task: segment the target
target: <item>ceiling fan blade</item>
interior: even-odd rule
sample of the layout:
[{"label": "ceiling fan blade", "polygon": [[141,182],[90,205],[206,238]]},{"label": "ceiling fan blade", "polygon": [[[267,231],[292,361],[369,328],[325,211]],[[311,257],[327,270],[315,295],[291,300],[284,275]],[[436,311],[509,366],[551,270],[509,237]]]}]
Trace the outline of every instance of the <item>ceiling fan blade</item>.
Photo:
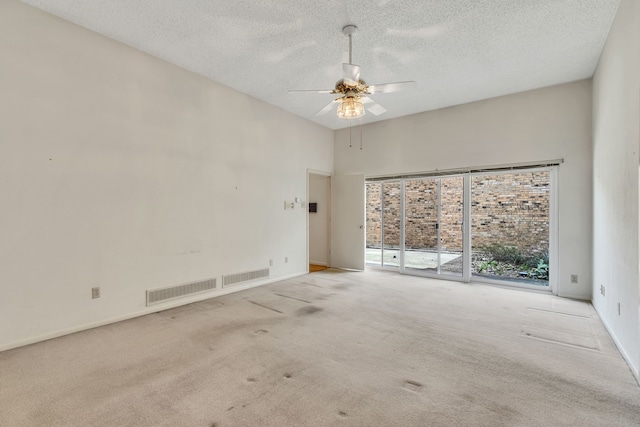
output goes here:
[{"label": "ceiling fan blade", "polygon": [[323,115],[330,111],[333,107],[333,104],[339,101],[341,99],[339,98],[334,100],[333,100],[330,102],[324,107],[316,113],[315,112],[315,116],[318,116]]},{"label": "ceiling fan blade", "polygon": [[333,90],[289,90],[288,93],[314,93],[329,94],[333,92]]},{"label": "ceiling fan blade", "polygon": [[374,101],[370,98],[366,97],[362,97],[361,99],[362,103],[366,105],[366,110],[373,114],[377,116],[382,114],[387,111],[384,107]]},{"label": "ceiling fan blade", "polygon": [[404,82],[399,82],[383,84],[372,85],[368,86],[367,92],[370,94],[379,93],[386,93],[395,92],[415,87],[416,83],[415,81],[406,81]]},{"label": "ceiling fan blade", "polygon": [[347,85],[354,86],[358,84],[360,79],[360,67],[357,65],[344,63],[342,64],[343,70],[343,82]]}]

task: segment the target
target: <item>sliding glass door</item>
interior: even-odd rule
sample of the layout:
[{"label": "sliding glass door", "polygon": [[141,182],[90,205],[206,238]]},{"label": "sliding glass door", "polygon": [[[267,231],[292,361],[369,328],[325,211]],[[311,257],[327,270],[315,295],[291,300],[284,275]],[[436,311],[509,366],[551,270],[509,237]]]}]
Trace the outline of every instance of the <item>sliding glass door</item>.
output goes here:
[{"label": "sliding glass door", "polygon": [[462,224],[463,216],[463,177],[450,177],[448,178],[428,178],[405,180],[405,214],[404,269],[416,272],[423,272],[456,276],[462,276],[463,254]]},{"label": "sliding glass door", "polygon": [[383,197],[382,212],[382,221],[383,225],[382,240],[382,267],[392,267],[396,268],[400,267],[400,244],[401,222],[401,184],[398,180],[397,182],[386,182],[382,183],[382,193]]},{"label": "sliding glass door", "polygon": [[510,170],[506,172],[472,172],[456,175],[429,177],[415,177],[383,181],[374,181],[366,183],[367,229],[366,260],[368,265],[394,268],[406,273],[467,281],[471,280],[527,287],[550,288],[553,266],[555,218],[553,195],[555,167]]},{"label": "sliding glass door", "polygon": [[365,195],[366,199],[365,203],[366,211],[366,235],[365,258],[366,264],[382,266],[382,183],[378,182],[365,183]]},{"label": "sliding glass door", "polygon": [[400,267],[401,212],[402,207],[401,200],[401,181],[392,181],[390,182],[375,182],[366,184],[366,255],[366,264],[396,268]]}]

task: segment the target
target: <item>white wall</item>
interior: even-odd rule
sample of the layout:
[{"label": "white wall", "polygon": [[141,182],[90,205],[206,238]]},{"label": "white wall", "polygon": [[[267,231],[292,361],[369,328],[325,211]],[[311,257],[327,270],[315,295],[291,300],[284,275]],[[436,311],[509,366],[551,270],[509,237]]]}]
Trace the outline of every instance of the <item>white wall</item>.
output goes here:
[{"label": "white wall", "polygon": [[308,201],[317,203],[317,213],[309,213],[309,262],[318,265],[329,265],[330,213],[330,185],[331,181],[329,176],[325,176],[316,174],[309,174],[309,194]]},{"label": "white wall", "polygon": [[[147,312],[145,305],[145,290],[267,267],[272,258],[271,280],[306,272],[306,209],[284,210],[283,202],[306,194],[307,169],[333,171],[333,132],[153,57],[13,0],[2,0],[0,10],[0,350],[90,326]],[[103,297],[92,301],[90,289],[100,285]]]},{"label": "white wall", "polygon": [[[563,159],[564,163],[559,168],[559,295],[583,299],[591,299],[591,107],[591,80],[570,83],[375,123],[364,126],[363,149],[349,147],[349,129],[337,131],[335,141],[335,174],[363,173],[367,176],[379,176],[418,172]],[[570,274],[579,275],[579,284],[570,284]],[[392,94],[375,98],[384,106],[384,96],[400,96]],[[353,128],[359,138],[358,128]]]},{"label": "white wall", "polygon": [[[639,181],[638,163],[640,148],[640,0],[622,0],[594,77],[593,127],[594,177],[594,201],[593,304],[634,370],[637,377],[640,366],[640,342],[639,309],[640,284],[638,269],[639,197]],[[600,286],[605,286],[605,296],[601,295]],[[620,315],[618,315],[618,303],[620,303]]]}]

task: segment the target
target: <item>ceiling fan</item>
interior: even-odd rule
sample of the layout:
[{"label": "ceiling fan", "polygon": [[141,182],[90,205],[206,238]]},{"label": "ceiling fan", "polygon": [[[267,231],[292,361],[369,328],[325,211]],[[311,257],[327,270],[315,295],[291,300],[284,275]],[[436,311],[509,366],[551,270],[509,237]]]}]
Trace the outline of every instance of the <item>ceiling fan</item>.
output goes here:
[{"label": "ceiling fan", "polygon": [[365,113],[365,104],[367,111],[377,116],[387,111],[384,107],[377,103],[367,96],[373,94],[395,92],[406,89],[415,85],[415,81],[409,81],[372,85],[368,85],[360,77],[360,67],[352,63],[352,36],[359,28],[354,25],[347,25],[342,30],[343,34],[349,38],[349,63],[342,63],[343,74],[343,78],[337,82],[333,90],[292,90],[288,93],[313,93],[340,94],[342,95],[332,101],[315,114],[317,116],[324,115],[333,108],[334,104],[339,104],[337,110],[337,117],[345,119],[352,119],[362,117]]}]

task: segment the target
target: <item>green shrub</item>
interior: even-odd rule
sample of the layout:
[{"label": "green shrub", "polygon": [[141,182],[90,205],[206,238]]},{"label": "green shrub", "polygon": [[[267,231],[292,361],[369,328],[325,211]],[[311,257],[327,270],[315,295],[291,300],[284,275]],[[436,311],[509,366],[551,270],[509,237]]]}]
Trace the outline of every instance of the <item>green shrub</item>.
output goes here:
[{"label": "green shrub", "polygon": [[492,245],[481,248],[490,255],[493,260],[508,263],[514,265],[525,265],[531,268],[535,266],[532,255],[513,246]]},{"label": "green shrub", "polygon": [[477,273],[502,274],[505,267],[509,271],[513,269],[518,269],[520,277],[527,277],[540,280],[548,280],[549,276],[549,257],[548,252],[531,252],[525,251],[513,246],[491,245],[482,248],[476,256],[482,257],[482,262],[476,266]]},{"label": "green shrub", "polygon": [[539,259],[536,267],[529,272],[529,276],[536,279],[548,280],[549,270],[548,260],[546,263],[544,259]]},{"label": "green shrub", "polygon": [[494,260],[490,261],[485,261],[478,265],[477,270],[478,273],[487,272],[491,271],[497,267],[498,266],[498,262]]},{"label": "green shrub", "polygon": [[521,274],[535,279],[544,280],[548,280],[549,270],[549,257],[548,252],[539,252],[537,253],[525,251],[513,246],[493,245],[482,247],[482,251],[491,259],[484,262],[477,267],[478,272],[487,272],[500,273],[498,266],[498,262],[518,267],[522,273]]}]

